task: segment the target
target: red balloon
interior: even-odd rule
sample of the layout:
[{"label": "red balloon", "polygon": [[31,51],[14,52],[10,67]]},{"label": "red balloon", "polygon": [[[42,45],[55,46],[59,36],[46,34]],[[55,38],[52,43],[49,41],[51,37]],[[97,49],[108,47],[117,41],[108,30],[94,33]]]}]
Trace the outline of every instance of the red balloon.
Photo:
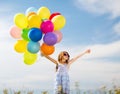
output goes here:
[{"label": "red balloon", "polygon": [[53,17],[57,15],[62,15],[60,13],[56,12],[57,13],[52,13],[49,18],[49,20],[52,20]]}]

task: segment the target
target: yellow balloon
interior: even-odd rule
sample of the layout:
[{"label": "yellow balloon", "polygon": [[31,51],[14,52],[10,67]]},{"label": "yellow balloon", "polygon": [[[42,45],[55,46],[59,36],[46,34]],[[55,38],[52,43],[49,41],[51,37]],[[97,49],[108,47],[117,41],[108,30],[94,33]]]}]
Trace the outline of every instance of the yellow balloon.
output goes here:
[{"label": "yellow balloon", "polygon": [[66,24],[66,20],[64,16],[60,15],[56,15],[58,16],[53,17],[51,21],[53,22],[54,26],[54,30],[58,30],[62,29],[65,25]]},{"label": "yellow balloon", "polygon": [[37,13],[40,17],[42,19],[49,19],[50,15],[50,10],[46,7],[42,7],[38,9],[40,10],[37,11]]},{"label": "yellow balloon", "polygon": [[40,28],[41,22],[42,22],[39,16],[37,15],[31,15],[28,19],[29,28],[34,28],[32,27]]},{"label": "yellow balloon", "polygon": [[28,65],[31,65],[35,63],[37,59],[37,54],[33,54],[27,51],[24,53],[24,63]]},{"label": "yellow balloon", "polygon": [[28,42],[24,40],[19,40],[15,43],[14,48],[14,50],[19,53],[24,53],[26,51],[27,45]]},{"label": "yellow balloon", "polygon": [[16,26],[19,26],[17,27],[24,29],[22,28],[27,28],[28,24],[28,22],[27,18],[24,14],[20,13],[19,13],[15,15],[14,18],[14,24],[15,22]]}]

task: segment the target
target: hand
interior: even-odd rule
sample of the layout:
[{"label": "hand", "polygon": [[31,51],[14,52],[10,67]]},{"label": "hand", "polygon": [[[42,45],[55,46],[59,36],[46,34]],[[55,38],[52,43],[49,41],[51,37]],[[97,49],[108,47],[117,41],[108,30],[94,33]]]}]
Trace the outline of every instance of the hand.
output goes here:
[{"label": "hand", "polygon": [[91,51],[89,48],[88,51],[87,49],[85,53],[90,53]]}]

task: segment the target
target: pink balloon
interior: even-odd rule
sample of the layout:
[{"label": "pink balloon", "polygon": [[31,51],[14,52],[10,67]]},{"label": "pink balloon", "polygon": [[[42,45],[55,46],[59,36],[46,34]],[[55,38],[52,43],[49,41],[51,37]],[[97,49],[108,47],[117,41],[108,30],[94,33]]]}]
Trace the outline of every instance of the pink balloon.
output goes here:
[{"label": "pink balloon", "polygon": [[21,29],[14,25],[14,27],[13,25],[10,29],[10,35],[14,38],[19,39],[17,38],[21,38]]},{"label": "pink balloon", "polygon": [[57,37],[57,43],[59,43],[62,39],[63,36],[61,32],[59,31],[55,31],[53,32]]},{"label": "pink balloon", "polygon": [[46,34],[46,33],[51,32],[54,30],[54,26],[52,22],[49,20],[44,20],[41,24],[40,29],[41,27],[42,32]]}]

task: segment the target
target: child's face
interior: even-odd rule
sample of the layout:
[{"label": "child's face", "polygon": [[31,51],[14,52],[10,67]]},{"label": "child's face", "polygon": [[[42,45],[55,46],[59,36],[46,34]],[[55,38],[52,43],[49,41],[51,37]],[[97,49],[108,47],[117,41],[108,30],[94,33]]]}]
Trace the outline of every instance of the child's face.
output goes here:
[{"label": "child's face", "polygon": [[69,54],[67,52],[63,52],[63,59],[68,60],[69,60]]},{"label": "child's face", "polygon": [[59,54],[58,59],[58,61],[62,63],[62,62],[66,62],[67,63],[66,61],[68,61],[70,57],[68,53],[69,52],[63,51]]}]

